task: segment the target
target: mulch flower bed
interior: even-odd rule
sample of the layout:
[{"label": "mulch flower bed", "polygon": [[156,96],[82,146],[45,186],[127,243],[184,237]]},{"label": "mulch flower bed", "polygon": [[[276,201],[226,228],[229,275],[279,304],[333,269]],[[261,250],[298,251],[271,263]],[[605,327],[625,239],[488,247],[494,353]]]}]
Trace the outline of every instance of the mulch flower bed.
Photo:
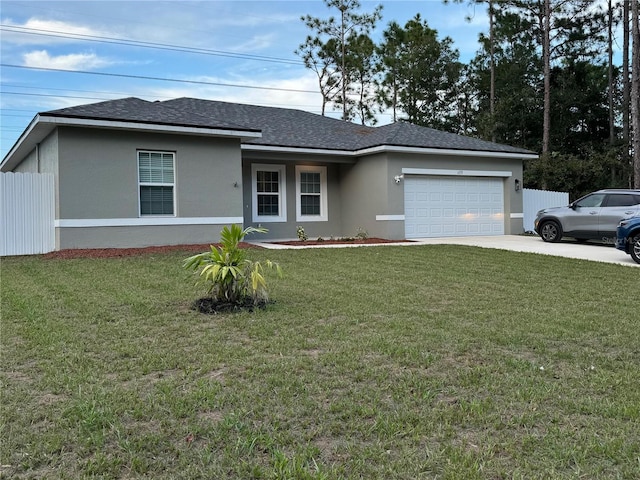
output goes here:
[{"label": "mulch flower bed", "polygon": [[201,313],[208,314],[228,313],[244,311],[249,311],[251,312],[257,309],[264,309],[269,302],[259,302],[258,304],[254,304],[252,300],[248,298],[245,302],[235,303],[217,300],[210,297],[204,297],[193,302],[191,308]]},{"label": "mulch flower bed", "polygon": [[279,245],[302,246],[310,246],[333,245],[350,245],[373,244],[400,243],[409,242],[406,240],[392,240],[373,237],[363,239],[359,239],[359,238],[351,240],[347,239],[321,240],[309,240],[303,241],[299,240],[272,242]]},{"label": "mulch flower bed", "polygon": [[[153,254],[162,254],[177,251],[194,254],[204,252],[209,250],[211,244],[190,244],[188,245],[155,246],[139,248],[115,248],[93,249],[67,249],[48,253],[43,255],[43,258],[51,259],[94,258],[114,258]],[[262,248],[255,245],[243,242],[239,244],[241,248]]]},{"label": "mulch flower bed", "polygon": [[[46,259],[102,258],[114,258],[167,253],[177,251],[194,254],[204,252],[209,250],[211,244],[186,244],[184,245],[154,246],[139,248],[114,248],[92,249],[68,249],[47,253],[42,256]],[[409,242],[406,240],[391,240],[372,237],[372,238],[348,240],[343,239],[329,240],[312,240],[302,241],[298,240],[278,242],[272,242],[281,245],[299,246],[348,245],[398,243]],[[254,244],[244,242],[240,243],[240,248],[264,248]]]}]

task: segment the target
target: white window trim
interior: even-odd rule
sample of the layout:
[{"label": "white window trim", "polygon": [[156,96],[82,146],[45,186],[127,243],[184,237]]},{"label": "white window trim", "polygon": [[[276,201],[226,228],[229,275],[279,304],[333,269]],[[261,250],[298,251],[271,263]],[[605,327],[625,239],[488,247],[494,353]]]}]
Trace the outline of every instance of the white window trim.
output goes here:
[{"label": "white window trim", "polygon": [[[252,164],[252,222],[257,223],[287,222],[286,192],[286,169],[285,165],[271,164]],[[258,215],[258,210],[257,173],[259,171],[279,172],[279,215],[275,216]]]},{"label": "white window trim", "polygon": [[[299,222],[328,221],[327,183],[327,166],[308,166],[298,165],[295,167],[296,183],[296,221]],[[304,172],[319,173],[321,185],[320,194],[320,215],[302,215],[301,210],[301,193],[300,174]]]},{"label": "white window trim", "polygon": [[[139,218],[160,217],[166,217],[168,218],[177,216],[176,185],[176,152],[155,150],[136,150],[136,162],[138,181],[138,189],[137,193],[138,203],[138,214]],[[162,183],[140,182],[140,160],[139,153],[153,153],[168,154],[172,156],[173,179],[173,183]],[[140,187],[142,186],[169,186],[173,188],[173,214],[142,214],[141,209],[141,202]]]}]

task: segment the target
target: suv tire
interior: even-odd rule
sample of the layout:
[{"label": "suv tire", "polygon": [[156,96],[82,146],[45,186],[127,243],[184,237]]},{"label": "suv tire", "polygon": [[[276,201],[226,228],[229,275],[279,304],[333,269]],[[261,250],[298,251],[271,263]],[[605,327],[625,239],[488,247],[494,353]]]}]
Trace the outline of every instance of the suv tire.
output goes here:
[{"label": "suv tire", "polygon": [[560,241],[562,237],[563,233],[561,225],[557,221],[553,220],[549,220],[544,222],[540,229],[540,235],[544,242],[556,243]]},{"label": "suv tire", "polygon": [[632,238],[631,237],[630,242],[631,242],[630,249],[630,254],[631,256],[635,262],[640,264],[640,236],[636,236]]}]

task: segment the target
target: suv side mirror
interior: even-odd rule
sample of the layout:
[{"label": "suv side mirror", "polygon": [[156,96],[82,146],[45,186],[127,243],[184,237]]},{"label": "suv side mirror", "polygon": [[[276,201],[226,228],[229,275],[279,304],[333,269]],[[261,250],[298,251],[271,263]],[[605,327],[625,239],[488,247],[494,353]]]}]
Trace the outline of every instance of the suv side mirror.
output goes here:
[{"label": "suv side mirror", "polygon": [[570,208],[573,210],[576,210],[577,206],[578,205],[574,202],[570,204],[569,207]]}]

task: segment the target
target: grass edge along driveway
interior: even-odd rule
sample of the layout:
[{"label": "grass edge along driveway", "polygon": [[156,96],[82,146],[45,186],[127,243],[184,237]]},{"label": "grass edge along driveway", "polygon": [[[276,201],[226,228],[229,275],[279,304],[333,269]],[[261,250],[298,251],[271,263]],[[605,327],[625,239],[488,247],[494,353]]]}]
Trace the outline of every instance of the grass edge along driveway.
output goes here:
[{"label": "grass edge along driveway", "polygon": [[636,478],[640,467],[640,360],[637,297],[640,280],[623,266],[452,245],[252,252],[256,259],[269,258],[282,264],[286,277],[271,282],[273,303],[265,311],[209,316],[196,313],[189,306],[201,293],[180,266],[186,253],[155,254],[129,258],[46,260],[40,257],[3,258],[0,263],[2,312],[0,475],[4,478],[252,478],[275,479],[404,478],[408,479],[561,478]]}]

